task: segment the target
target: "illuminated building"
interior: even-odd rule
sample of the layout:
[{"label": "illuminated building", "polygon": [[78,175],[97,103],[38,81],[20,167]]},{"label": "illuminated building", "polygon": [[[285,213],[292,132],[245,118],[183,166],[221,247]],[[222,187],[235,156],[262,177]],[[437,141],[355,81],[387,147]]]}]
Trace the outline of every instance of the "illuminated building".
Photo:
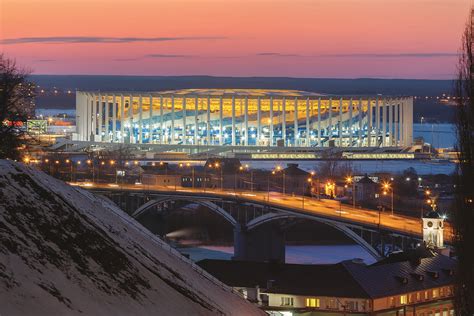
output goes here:
[{"label": "illuminated building", "polygon": [[395,254],[368,266],[358,259],[343,261],[336,264],[280,264],[273,262],[262,262],[207,259],[199,261],[198,265],[221,281],[240,293],[248,300],[258,305],[270,315],[299,315],[303,316],[352,315],[377,315],[381,316],[396,315],[417,316],[437,315],[442,316],[454,315],[454,291],[456,260],[443,255],[416,256],[414,252]]},{"label": "illuminated building", "polygon": [[86,141],[149,144],[202,145],[213,146],[229,145],[236,146],[322,147],[403,147],[412,145],[413,101],[412,97],[358,96],[338,96],[290,90],[232,89],[187,89],[171,91],[151,92],[77,92],[76,99],[77,132],[74,136],[75,140]]}]

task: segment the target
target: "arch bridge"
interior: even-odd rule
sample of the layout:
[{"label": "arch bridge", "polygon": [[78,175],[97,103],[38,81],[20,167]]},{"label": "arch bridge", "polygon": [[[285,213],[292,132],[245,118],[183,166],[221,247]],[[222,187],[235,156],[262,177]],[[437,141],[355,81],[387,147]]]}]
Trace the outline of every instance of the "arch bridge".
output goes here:
[{"label": "arch bridge", "polygon": [[250,196],[237,195],[230,192],[217,194],[210,192],[160,191],[115,190],[110,189],[92,189],[92,191],[107,196],[123,209],[136,219],[153,210],[159,212],[172,211],[178,205],[183,206],[191,204],[198,204],[219,215],[232,225],[234,232],[234,258],[239,260],[274,261],[285,262],[285,230],[303,220],[315,221],[333,227],[347,236],[364,249],[372,256],[377,259],[386,255],[393,249],[406,249],[415,247],[421,240],[421,223],[419,232],[400,227],[400,229],[380,224],[380,212],[379,222],[358,220],[356,214],[357,210],[349,217],[339,204],[339,215],[336,207],[331,208],[336,211],[333,215],[299,207],[283,205],[277,201],[261,199],[257,200]]}]

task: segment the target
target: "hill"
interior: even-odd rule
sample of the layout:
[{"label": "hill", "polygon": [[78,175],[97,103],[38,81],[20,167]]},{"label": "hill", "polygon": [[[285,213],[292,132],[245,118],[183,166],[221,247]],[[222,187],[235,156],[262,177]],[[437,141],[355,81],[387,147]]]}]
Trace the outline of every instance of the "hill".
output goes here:
[{"label": "hill", "polygon": [[0,159],[0,311],[2,315],[249,315],[264,314],[260,310],[234,293],[227,287],[186,259],[115,206],[112,202],[75,187],[70,186],[39,171],[28,168],[22,164]]}]

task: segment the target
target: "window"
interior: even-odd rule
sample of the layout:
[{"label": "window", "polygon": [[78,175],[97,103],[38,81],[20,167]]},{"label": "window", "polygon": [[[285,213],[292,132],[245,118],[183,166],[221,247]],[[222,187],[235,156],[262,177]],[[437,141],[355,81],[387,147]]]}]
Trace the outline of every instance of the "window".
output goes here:
[{"label": "window", "polygon": [[356,301],[346,301],[345,304],[348,310],[353,311],[357,311],[358,309],[358,302]]},{"label": "window", "polygon": [[426,291],[424,293],[424,299],[427,300],[429,299],[429,293],[430,292]]},{"label": "window", "polygon": [[432,292],[432,298],[438,298],[439,296],[439,289],[433,289]]},{"label": "window", "polygon": [[419,301],[421,300],[421,296],[420,292],[417,292],[416,295],[416,300]]},{"label": "window", "polygon": [[400,298],[400,303],[401,305],[405,305],[409,302],[408,301],[407,295],[401,295]]},{"label": "window", "polygon": [[393,297],[389,297],[388,301],[389,299],[389,306],[393,307],[394,305],[395,307],[395,298]]},{"label": "window", "polygon": [[293,306],[293,298],[291,297],[281,297],[281,306]]},{"label": "window", "polygon": [[336,309],[338,308],[337,301],[334,299],[330,299],[328,303],[327,308],[332,309]]},{"label": "window", "polygon": [[315,307],[319,308],[320,306],[320,299],[318,298],[306,298],[306,307]]}]

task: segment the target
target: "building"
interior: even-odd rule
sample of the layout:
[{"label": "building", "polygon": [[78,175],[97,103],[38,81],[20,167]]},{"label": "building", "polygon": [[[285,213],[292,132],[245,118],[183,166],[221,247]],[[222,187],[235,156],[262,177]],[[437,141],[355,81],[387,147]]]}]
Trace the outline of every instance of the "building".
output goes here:
[{"label": "building", "polygon": [[425,244],[429,247],[431,247],[440,249],[444,248],[444,217],[440,216],[439,213],[434,210],[432,210],[425,214],[422,219],[423,225],[423,240]]},{"label": "building", "polygon": [[73,140],[102,142],[220,146],[224,145],[241,146],[309,147],[403,147],[412,145],[413,101],[412,97],[360,96],[337,96],[290,90],[236,89],[187,89],[181,90],[154,92],[119,92],[80,91],[76,92],[76,111],[77,131]]},{"label": "building", "polygon": [[356,259],[333,264],[319,265],[304,265],[241,261],[212,260],[208,258],[197,263],[217,278],[240,292],[249,300],[257,304],[271,315],[303,315],[308,316],[329,315],[400,315],[421,316],[436,315],[441,316],[454,315],[453,306],[453,292],[455,260],[443,255],[431,255],[431,257],[410,259],[401,255],[395,256],[368,266]]},{"label": "building", "polygon": [[380,192],[380,185],[378,184],[372,179],[366,175],[358,180],[354,179],[355,183],[354,182],[355,192],[356,202],[364,204],[368,202],[372,201],[376,198],[376,194]]}]

